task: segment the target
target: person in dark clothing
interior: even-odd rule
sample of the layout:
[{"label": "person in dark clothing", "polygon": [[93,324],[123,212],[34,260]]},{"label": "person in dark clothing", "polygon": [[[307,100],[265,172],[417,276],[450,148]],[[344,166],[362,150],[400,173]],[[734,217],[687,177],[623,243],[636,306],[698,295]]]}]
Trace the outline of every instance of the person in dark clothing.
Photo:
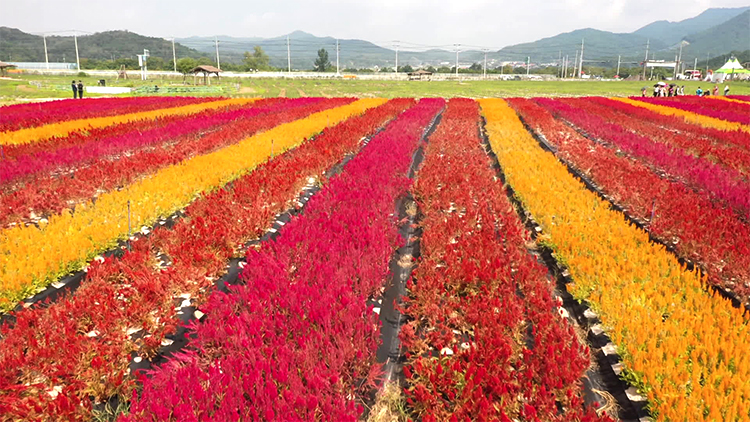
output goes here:
[{"label": "person in dark clothing", "polygon": [[79,80],[77,85],[79,98],[81,99],[83,98],[84,86],[81,80]]},{"label": "person in dark clothing", "polygon": [[73,92],[74,95],[74,99],[77,98],[77,94],[78,90],[75,80],[73,80],[71,85]]}]

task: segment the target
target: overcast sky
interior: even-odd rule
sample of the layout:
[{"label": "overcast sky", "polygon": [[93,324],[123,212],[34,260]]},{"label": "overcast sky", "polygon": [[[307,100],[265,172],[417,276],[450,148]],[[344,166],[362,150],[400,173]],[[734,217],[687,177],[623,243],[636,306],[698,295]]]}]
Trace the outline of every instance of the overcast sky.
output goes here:
[{"label": "overcast sky", "polygon": [[0,0],[0,25],[35,33],[74,30],[93,32],[117,29],[125,29],[145,35],[165,37],[210,36],[217,35],[274,37],[299,29],[320,36],[365,39],[386,46],[391,46],[393,40],[432,46],[460,44],[496,48],[555,35],[559,33],[587,27],[618,32],[629,32],[656,20],[677,21],[692,17],[711,7],[736,7],[750,5],[750,0],[455,0],[380,0],[358,1],[334,0],[101,0]]}]

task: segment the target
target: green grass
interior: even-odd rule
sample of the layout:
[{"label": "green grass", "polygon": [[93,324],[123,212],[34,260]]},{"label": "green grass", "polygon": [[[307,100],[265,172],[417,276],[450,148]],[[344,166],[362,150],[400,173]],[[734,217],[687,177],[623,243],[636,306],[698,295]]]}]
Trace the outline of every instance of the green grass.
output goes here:
[{"label": "green grass", "polygon": [[[224,87],[233,95],[268,97],[283,96],[294,98],[305,96],[322,96],[326,97],[343,96],[368,97],[454,97],[573,96],[623,96],[640,95],[641,87],[654,84],[640,81],[605,81],[587,80],[565,81],[468,81],[464,82],[450,81],[379,81],[355,79],[288,79],[262,78],[256,79],[222,78],[220,82],[212,84]],[[0,80],[0,102],[8,103],[24,99],[45,98],[63,98],[72,97],[68,86],[73,78],[69,76],[22,75],[13,75],[18,80]],[[145,81],[131,79],[116,81],[114,77],[106,77],[107,86],[121,86],[134,87],[158,85],[163,88],[171,85],[182,86],[182,78],[156,78]],[[731,93],[738,95],[750,95],[750,82],[733,82]],[[686,87],[686,94],[693,94],[698,85],[705,89],[714,85],[705,82],[681,81]],[[74,77],[80,79],[88,86],[96,85],[99,77]],[[186,82],[192,83],[190,76]],[[37,87],[32,82],[42,85]]]}]

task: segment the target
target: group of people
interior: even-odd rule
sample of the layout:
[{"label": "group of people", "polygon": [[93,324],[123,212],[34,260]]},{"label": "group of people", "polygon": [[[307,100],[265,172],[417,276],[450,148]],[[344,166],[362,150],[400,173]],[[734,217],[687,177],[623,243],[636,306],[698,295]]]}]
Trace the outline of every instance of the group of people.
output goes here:
[{"label": "group of people", "polygon": [[[685,94],[684,90],[686,86],[668,85],[670,86],[659,84],[654,86],[653,97],[669,97],[684,96]],[[642,97],[646,97],[646,86],[641,91]]]},{"label": "group of people", "polygon": [[74,98],[83,98],[84,86],[81,80],[80,79],[76,85],[76,80],[72,80],[71,86],[74,96]]},{"label": "group of people", "polygon": [[[664,84],[658,84],[654,86],[653,97],[668,97],[685,96],[685,85],[679,86],[675,84],[668,85]],[[696,91],[696,95],[701,96],[709,96],[713,95],[715,96],[719,95],[719,90],[718,85],[714,85],[713,90],[708,89],[704,91],[699,86]],[[726,85],[724,89],[724,96],[728,95],[730,90],[729,85]],[[641,97],[647,97],[646,93],[647,87],[642,88]]]},{"label": "group of people", "polygon": [[[718,85],[713,86],[713,90],[707,89],[705,91],[698,87],[696,91],[696,95],[699,96],[708,96],[712,95],[717,96],[718,94]],[[728,96],[730,89],[728,83],[724,88],[724,96]]]}]

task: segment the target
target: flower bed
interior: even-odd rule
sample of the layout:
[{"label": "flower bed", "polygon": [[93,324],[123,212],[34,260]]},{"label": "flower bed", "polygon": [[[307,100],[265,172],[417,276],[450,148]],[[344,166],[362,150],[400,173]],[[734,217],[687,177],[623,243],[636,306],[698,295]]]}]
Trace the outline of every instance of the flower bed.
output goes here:
[{"label": "flower bed", "polygon": [[[196,120],[180,121],[166,127],[143,133],[141,137],[135,138],[128,136],[113,139],[106,145],[76,149],[78,154],[54,154],[53,159],[61,155],[63,159],[74,161],[80,168],[61,174],[39,174],[27,181],[22,187],[0,195],[0,226],[32,220],[32,214],[40,218],[55,214],[109,191],[118,186],[126,186],[138,179],[149,175],[167,166],[176,164],[187,158],[207,153],[232,144],[259,131],[269,129],[279,124],[286,123],[325,109],[343,105],[352,101],[348,99],[303,99],[227,112],[214,116],[196,116]],[[115,158],[98,153],[113,149],[127,149],[124,154]],[[55,167],[60,165],[59,161],[52,159]],[[158,144],[146,147],[141,144]]]},{"label": "flower bed", "polygon": [[740,123],[746,125],[750,125],[750,104],[743,108],[743,105],[730,103],[708,98],[687,96],[671,99],[649,98],[632,97],[636,99],[652,104],[675,108],[723,120]]},{"label": "flower bed", "polygon": [[379,292],[388,272],[388,261],[399,241],[394,212],[396,198],[408,189],[407,170],[425,127],[444,104],[441,99],[425,99],[405,113],[374,138],[363,151],[346,165],[342,174],[333,178],[307,205],[303,214],[286,225],[283,234],[275,241],[263,245],[259,251],[250,250],[242,277],[244,285],[234,287],[231,294],[215,292],[205,307],[207,322],[192,326],[194,351],[177,357],[157,370],[145,382],[141,398],[134,395],[129,420],[308,420],[320,418],[341,421],[355,421],[362,410],[357,401],[373,377],[372,366],[379,331],[376,318],[365,301]]},{"label": "flower bed", "polygon": [[[329,126],[385,102],[379,99],[363,99],[348,105],[320,112],[303,119],[284,124],[211,153],[190,158],[180,163],[163,169],[118,191],[109,192],[100,196],[95,204],[81,204],[74,213],[65,213],[53,216],[40,229],[33,226],[6,228],[0,240],[0,309],[7,310],[15,306],[16,301],[72,271],[78,270],[97,254],[114,246],[116,240],[126,235],[129,221],[135,227],[152,224],[159,216],[169,215],[190,203],[199,193],[218,188],[251,170],[273,153],[279,154]],[[26,259],[31,256],[44,256],[44,259]]]},{"label": "flower bed", "polygon": [[[659,143],[667,146],[671,154],[689,154],[707,161],[721,165],[723,169],[730,169],[738,173],[734,177],[745,178],[750,174],[750,150],[746,147],[750,146],[750,138],[745,132],[737,132],[739,140],[749,145],[727,145],[726,139],[707,137],[694,125],[688,125],[673,117],[663,116],[671,122],[665,123],[654,121],[653,116],[661,116],[653,112],[602,98],[592,97],[575,99],[559,99],[564,103],[583,110],[609,122],[615,122],[624,129]],[[644,111],[648,116],[630,114],[633,109]],[[629,109],[626,113],[620,110],[618,106]],[[680,127],[679,123],[683,123],[685,127]],[[714,131],[723,134],[727,132]]]},{"label": "flower bed", "polygon": [[738,214],[743,215],[750,213],[750,184],[743,180],[742,174],[734,170],[728,169],[673,148],[666,144],[655,142],[638,132],[639,128],[632,128],[616,123],[611,122],[598,115],[596,110],[589,111],[585,102],[577,103],[577,109],[558,100],[539,98],[537,102],[555,114],[571,122],[589,135],[609,143],[652,166],[658,171],[662,171],[685,182],[689,186],[706,191],[711,197],[722,201],[735,209]]},{"label": "flower bed", "polygon": [[[0,413],[12,417],[54,417],[70,419],[90,417],[91,404],[119,394],[128,397],[134,383],[127,373],[132,350],[141,358],[150,358],[178,323],[173,300],[189,298],[199,304],[215,279],[224,272],[227,259],[245,250],[242,243],[263,233],[274,215],[282,211],[311,177],[316,177],[358,146],[362,137],[371,134],[412,104],[413,100],[393,100],[327,129],[314,139],[259,166],[252,172],[235,180],[231,187],[203,195],[189,206],[172,229],[158,228],[149,236],[132,243],[132,251],[126,251],[121,259],[110,258],[92,264],[85,281],[75,295],[45,309],[26,310],[18,313],[14,328],[4,327],[0,353]],[[166,267],[155,265],[156,256],[164,254],[171,263]],[[133,328],[143,330],[148,336],[130,337]],[[44,392],[61,390],[54,398]],[[71,407],[61,408],[61,403],[72,403]]]},{"label": "flower bed", "polygon": [[557,148],[557,155],[589,178],[618,204],[627,210],[628,215],[647,224],[650,233],[668,245],[672,245],[679,256],[698,263],[708,270],[708,277],[711,282],[734,291],[746,300],[750,300],[750,247],[742,240],[750,238],[750,227],[736,218],[732,210],[714,203],[706,196],[695,192],[680,183],[662,178],[638,161],[618,155],[613,149],[601,146],[577,133],[574,129],[555,119],[550,112],[538,105],[533,100],[517,98],[507,100],[510,104],[523,118],[530,128],[543,136]]},{"label": "flower bed", "polygon": [[0,145],[11,145],[35,142],[51,138],[65,136],[76,131],[86,130],[130,122],[155,119],[163,116],[193,114],[209,109],[248,104],[253,103],[255,99],[236,98],[205,102],[197,104],[191,104],[170,108],[93,118],[58,122],[35,127],[21,129],[4,133],[0,140]]},{"label": "flower bed", "polygon": [[85,119],[147,111],[163,108],[168,108],[217,100],[216,98],[206,97],[136,97],[132,98],[100,98],[68,99],[43,103],[18,104],[0,107],[0,133],[18,130],[63,121]]},{"label": "flower bed", "polygon": [[626,378],[648,397],[651,413],[657,421],[743,421],[750,411],[750,394],[745,383],[750,374],[750,357],[745,351],[750,338],[742,312],[720,297],[705,293],[700,276],[681,267],[675,258],[662,247],[649,242],[647,234],[626,222],[621,213],[611,210],[608,204],[578,182],[552,154],[543,151],[523,126],[513,111],[501,100],[480,100],[491,143],[510,184],[524,206],[541,226],[547,243],[570,270],[573,283],[568,287],[577,298],[588,301],[599,315],[624,363]]},{"label": "flower bed", "polygon": [[698,114],[688,111],[670,107],[653,104],[636,99],[612,97],[612,100],[618,101],[635,106],[647,109],[660,114],[670,116],[674,116],[682,119],[686,122],[707,128],[733,132],[737,131],[750,132],[750,126],[736,122],[732,122],[721,119]]},{"label": "flower bed", "polygon": [[478,135],[479,109],[474,100],[458,99],[450,101],[437,130],[430,138],[423,165],[414,188],[415,197],[424,216],[422,220],[421,256],[410,288],[405,312],[410,321],[402,330],[401,337],[409,359],[404,369],[408,379],[407,400],[415,418],[424,422],[456,420],[561,420],[611,420],[597,417],[593,409],[584,409],[580,393],[582,377],[589,364],[586,346],[579,343],[573,330],[560,315],[551,294],[552,286],[546,276],[546,270],[525,247],[530,239],[508,199],[501,181],[496,178]]}]

